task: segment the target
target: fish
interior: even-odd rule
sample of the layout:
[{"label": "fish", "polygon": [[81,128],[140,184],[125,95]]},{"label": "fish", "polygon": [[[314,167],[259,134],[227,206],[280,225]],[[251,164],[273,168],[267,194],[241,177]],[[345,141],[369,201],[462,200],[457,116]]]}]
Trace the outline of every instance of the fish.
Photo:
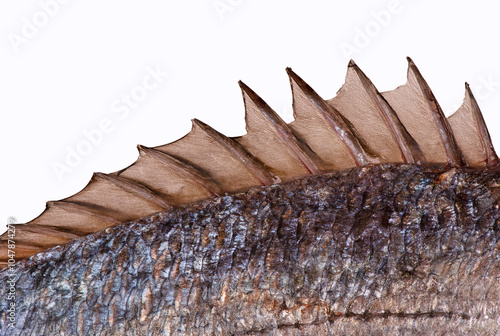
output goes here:
[{"label": "fish", "polygon": [[492,335],[500,333],[500,165],[485,122],[469,85],[465,85],[465,100],[458,110],[447,118],[413,60],[408,58],[408,82],[389,92],[380,92],[353,60],[349,61],[345,83],[333,98],[325,101],[298,74],[287,68],[293,95],[294,121],[288,124],[256,93],[240,80],[245,106],[246,135],[229,138],[195,118],[191,132],[177,141],[152,148],[138,145],[139,159],[127,168],[111,174],[95,173],[86,188],[67,199],[48,202],[45,212],[26,224],[12,225],[0,239],[2,246],[0,278],[7,284],[1,290],[0,330],[5,335],[398,335],[471,334]]}]

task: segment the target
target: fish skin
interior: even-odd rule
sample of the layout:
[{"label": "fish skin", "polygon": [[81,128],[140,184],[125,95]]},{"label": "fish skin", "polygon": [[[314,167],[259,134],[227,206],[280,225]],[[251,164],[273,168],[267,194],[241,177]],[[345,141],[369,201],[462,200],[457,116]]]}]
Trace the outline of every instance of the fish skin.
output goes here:
[{"label": "fish skin", "polygon": [[[0,300],[0,328],[2,335],[394,335],[466,335],[471,334],[492,335],[500,333],[500,169],[433,168],[401,164],[367,165],[346,171],[303,177],[273,186],[252,188],[248,192],[218,198],[156,214],[137,221],[121,224],[50,249],[18,263],[16,271],[17,316],[15,329],[8,327],[6,300]],[[0,272],[3,282],[9,279],[9,269]],[[2,286],[0,293],[5,298],[7,287]]]}]

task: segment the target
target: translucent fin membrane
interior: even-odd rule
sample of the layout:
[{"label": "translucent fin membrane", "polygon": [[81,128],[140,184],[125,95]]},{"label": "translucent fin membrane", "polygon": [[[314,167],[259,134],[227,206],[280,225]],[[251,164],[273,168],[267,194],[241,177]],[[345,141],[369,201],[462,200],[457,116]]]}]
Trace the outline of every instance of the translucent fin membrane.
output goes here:
[{"label": "translucent fin membrane", "polygon": [[[173,143],[153,148],[138,146],[140,156],[137,161],[121,171],[109,174],[96,173],[86,187],[78,193],[61,201],[48,202],[45,212],[27,224],[16,225],[16,261],[25,258],[51,247],[123,222],[213,197],[231,193],[241,192],[258,185],[265,186],[305,175],[371,164],[395,162],[425,165],[467,166],[481,168],[500,164],[483,118],[468,84],[463,105],[448,120],[444,115],[435,97],[412,60],[408,58],[408,82],[392,91],[380,93],[369,79],[353,61],[349,62],[345,83],[334,98],[325,101],[299,76],[287,68],[293,95],[294,121],[287,125],[248,85],[240,82],[245,106],[246,135],[230,139],[195,118],[191,132]],[[7,247],[8,239],[7,233],[0,237],[0,265],[8,265]]]}]

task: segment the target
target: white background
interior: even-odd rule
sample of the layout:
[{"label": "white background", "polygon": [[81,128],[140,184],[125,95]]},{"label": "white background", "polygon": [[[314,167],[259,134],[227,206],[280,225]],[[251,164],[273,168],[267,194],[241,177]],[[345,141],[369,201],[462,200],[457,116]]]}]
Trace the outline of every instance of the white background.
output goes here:
[{"label": "white background", "polygon": [[[154,0],[145,1],[47,0],[38,1],[0,0],[0,134],[1,162],[0,171],[0,231],[8,221],[27,222],[42,212],[46,201],[65,198],[81,190],[95,171],[110,172],[126,167],[137,158],[136,145],[157,146],[174,140],[189,132],[191,118],[199,118],[230,137],[244,134],[243,105],[237,81],[241,79],[258,93],[287,121],[292,120],[291,95],[285,68],[289,65],[324,98],[332,98],[343,83],[348,60],[352,57],[381,91],[392,89],[406,81],[406,56],[411,56],[430,85],[448,116],[462,103],[465,81],[469,82],[482,109],[496,146],[500,149],[500,82],[499,13],[493,1],[419,1],[413,0],[385,1],[294,1],[206,0],[176,1]],[[154,89],[146,91],[140,87],[148,73],[148,69],[168,73]],[[122,96],[147,91],[147,96],[126,114]],[[84,132],[95,134],[103,122],[108,133],[95,137],[90,147]],[[69,152],[86,149],[80,161],[72,160],[72,168],[66,163]],[[58,176],[53,168],[58,164],[67,166],[70,171]]]}]

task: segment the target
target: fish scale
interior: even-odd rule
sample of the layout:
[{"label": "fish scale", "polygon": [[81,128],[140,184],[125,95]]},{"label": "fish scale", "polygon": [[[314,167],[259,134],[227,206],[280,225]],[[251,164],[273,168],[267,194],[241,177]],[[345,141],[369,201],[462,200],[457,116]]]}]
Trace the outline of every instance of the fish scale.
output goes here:
[{"label": "fish scale", "polygon": [[[301,178],[270,187],[256,187],[244,193],[222,197],[122,224],[45,251],[19,263],[17,271],[18,295],[21,300],[18,310],[16,329],[8,329],[5,306],[0,314],[0,329],[7,335],[239,335],[376,334],[434,334],[444,330],[449,334],[494,334],[500,331],[500,267],[498,250],[500,235],[500,210],[491,185],[500,182],[500,169],[436,169],[400,164],[382,164],[351,169],[347,172],[322,174]],[[366,209],[373,209],[369,218],[359,221]],[[469,199],[491,199],[484,205]],[[442,178],[452,173],[451,182]],[[128,255],[125,261],[118,258],[120,254]],[[445,217],[426,215],[448,213]],[[3,270],[0,277],[5,277],[7,270]],[[358,203],[350,209],[348,203]],[[298,235],[298,223],[302,226]]]},{"label": "fish scale", "polygon": [[[16,321],[12,324],[9,300],[0,301],[0,330],[7,335],[188,335],[433,334],[500,333],[499,248],[500,165],[483,118],[467,83],[463,105],[448,119],[413,61],[408,57],[408,82],[392,91],[380,92],[354,62],[350,60],[345,82],[334,98],[325,101],[290,68],[286,69],[292,89],[294,120],[288,124],[251,88],[240,81],[245,107],[246,135],[229,138],[195,118],[191,132],[177,141],[152,148],[138,145],[139,159],[128,167],[110,174],[95,173],[85,189],[63,200],[47,202],[46,211],[26,224],[11,225],[15,233],[15,266],[11,264],[12,232],[0,236],[0,279],[15,282]],[[13,287],[4,286],[0,291],[6,298]]]}]

